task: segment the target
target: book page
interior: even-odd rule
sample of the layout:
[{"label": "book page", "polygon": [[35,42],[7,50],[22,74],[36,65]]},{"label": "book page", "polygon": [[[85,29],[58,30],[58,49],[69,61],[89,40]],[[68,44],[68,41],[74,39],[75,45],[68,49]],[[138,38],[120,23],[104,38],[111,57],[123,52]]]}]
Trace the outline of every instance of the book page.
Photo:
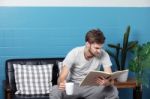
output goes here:
[{"label": "book page", "polygon": [[124,71],[126,70],[122,71],[118,71],[111,73],[107,73],[103,71],[93,71],[89,72],[87,76],[85,78],[81,83],[80,86],[87,86],[85,85],[93,86],[97,86],[99,85],[95,82],[97,78],[102,76],[107,79],[108,78],[112,79],[116,79],[122,74],[127,71]]}]

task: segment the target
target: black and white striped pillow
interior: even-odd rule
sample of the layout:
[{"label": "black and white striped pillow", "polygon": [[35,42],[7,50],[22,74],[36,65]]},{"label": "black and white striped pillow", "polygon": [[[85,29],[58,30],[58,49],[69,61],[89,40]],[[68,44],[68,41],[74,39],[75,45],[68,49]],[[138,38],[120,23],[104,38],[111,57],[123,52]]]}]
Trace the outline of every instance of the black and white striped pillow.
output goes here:
[{"label": "black and white striped pillow", "polygon": [[34,95],[37,94],[48,94],[50,91],[50,83],[52,79],[52,72],[53,64],[39,65],[25,65],[17,64],[13,64],[15,73],[15,78],[17,90],[15,94]]}]

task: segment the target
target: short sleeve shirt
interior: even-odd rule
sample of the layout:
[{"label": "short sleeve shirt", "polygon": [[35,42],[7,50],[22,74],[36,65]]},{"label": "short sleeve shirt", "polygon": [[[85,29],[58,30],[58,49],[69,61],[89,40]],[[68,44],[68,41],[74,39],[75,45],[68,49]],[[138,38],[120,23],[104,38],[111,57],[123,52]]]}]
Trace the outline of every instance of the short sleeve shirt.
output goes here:
[{"label": "short sleeve shirt", "polygon": [[109,56],[107,52],[102,49],[101,49],[100,53],[101,54],[96,57],[94,57],[88,60],[86,60],[84,54],[84,50],[85,46],[80,46],[82,47],[77,47],[71,50],[67,55],[63,62],[63,65],[67,66],[69,68],[70,72],[69,75],[70,73],[70,81],[77,83],[80,83],[90,71],[98,69],[102,66],[104,67],[109,66],[109,68],[112,64]]}]

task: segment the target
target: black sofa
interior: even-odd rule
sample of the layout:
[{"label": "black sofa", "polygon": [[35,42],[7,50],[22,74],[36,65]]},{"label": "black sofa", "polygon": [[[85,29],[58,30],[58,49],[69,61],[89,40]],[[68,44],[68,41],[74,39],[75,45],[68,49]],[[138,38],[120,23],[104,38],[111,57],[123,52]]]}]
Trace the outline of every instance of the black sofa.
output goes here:
[{"label": "black sofa", "polygon": [[52,84],[55,85],[57,84],[57,79],[59,75],[57,74],[59,74],[59,70],[57,64],[58,61],[61,61],[65,58],[31,58],[27,59],[8,59],[6,62],[5,66],[6,80],[3,81],[4,93],[5,99],[49,99],[49,95],[48,94],[44,95],[29,96],[21,95],[15,95],[16,87],[14,75],[14,71],[13,64],[19,64],[28,65],[26,64],[31,65],[37,65],[50,64],[54,64],[53,68],[52,77]]}]

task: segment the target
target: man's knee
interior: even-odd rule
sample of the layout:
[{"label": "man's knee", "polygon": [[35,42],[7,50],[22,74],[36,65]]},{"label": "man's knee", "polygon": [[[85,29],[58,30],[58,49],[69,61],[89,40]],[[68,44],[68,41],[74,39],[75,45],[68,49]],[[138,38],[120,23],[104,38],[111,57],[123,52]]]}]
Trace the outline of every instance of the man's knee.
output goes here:
[{"label": "man's knee", "polygon": [[[58,86],[56,85],[52,87],[52,92],[50,97],[53,99],[61,99],[62,96],[62,91],[61,91],[58,89]],[[53,97],[53,98],[52,98]]]},{"label": "man's knee", "polygon": [[52,92],[55,91],[59,91],[58,86],[56,85],[52,87]]},{"label": "man's knee", "polygon": [[114,86],[108,86],[104,88],[104,92],[106,99],[119,99],[118,95],[118,91],[116,87]]}]

